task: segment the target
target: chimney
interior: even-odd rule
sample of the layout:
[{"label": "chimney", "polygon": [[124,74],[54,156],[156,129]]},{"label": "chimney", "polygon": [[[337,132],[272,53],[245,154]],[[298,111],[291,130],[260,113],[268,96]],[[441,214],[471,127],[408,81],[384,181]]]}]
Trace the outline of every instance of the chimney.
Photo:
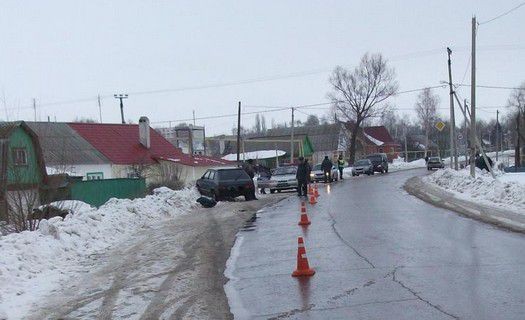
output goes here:
[{"label": "chimney", "polygon": [[139,141],[142,145],[148,149],[150,148],[150,131],[149,120],[147,117],[143,116],[139,119]]}]

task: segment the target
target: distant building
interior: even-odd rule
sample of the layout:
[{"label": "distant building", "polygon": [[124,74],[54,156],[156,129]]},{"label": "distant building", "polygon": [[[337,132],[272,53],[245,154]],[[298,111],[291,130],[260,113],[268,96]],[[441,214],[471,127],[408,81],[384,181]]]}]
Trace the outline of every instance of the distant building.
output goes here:
[{"label": "distant building", "polygon": [[41,195],[46,184],[47,178],[42,151],[37,136],[25,122],[21,121],[20,122],[0,123],[0,220],[10,221],[8,212],[12,210],[18,213],[23,212],[27,213],[27,207],[37,208],[40,205]]},{"label": "distant building", "polygon": [[167,140],[175,146],[181,149],[183,153],[187,154],[200,155],[206,155],[205,136],[205,128],[201,126],[196,126],[190,125],[188,126],[180,126],[164,128],[157,128],[156,130]]}]

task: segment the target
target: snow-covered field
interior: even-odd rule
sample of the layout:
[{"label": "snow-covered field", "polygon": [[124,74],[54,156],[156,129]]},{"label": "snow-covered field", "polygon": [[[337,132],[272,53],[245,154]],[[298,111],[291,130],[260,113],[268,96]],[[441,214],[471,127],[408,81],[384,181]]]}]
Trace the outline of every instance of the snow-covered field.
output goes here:
[{"label": "snow-covered field", "polygon": [[424,182],[430,183],[448,191],[452,192],[459,198],[492,206],[496,206],[511,210],[521,214],[525,214],[525,174],[508,174],[498,172],[496,181],[488,172],[480,170],[476,168],[476,178],[471,178],[469,168],[466,169],[456,171],[449,169],[439,170],[433,174],[423,178]]},{"label": "snow-covered field", "polygon": [[23,319],[31,305],[55,288],[60,280],[80,269],[80,262],[87,256],[101,252],[122,242],[144,227],[149,226],[161,220],[187,213],[196,205],[195,200],[200,196],[195,188],[176,191],[165,188],[155,189],[154,195],[132,200],[126,199],[111,199],[98,209],[87,206],[77,206],[77,211],[63,219],[58,217],[42,221],[38,231],[17,233],[0,237],[0,319]]}]

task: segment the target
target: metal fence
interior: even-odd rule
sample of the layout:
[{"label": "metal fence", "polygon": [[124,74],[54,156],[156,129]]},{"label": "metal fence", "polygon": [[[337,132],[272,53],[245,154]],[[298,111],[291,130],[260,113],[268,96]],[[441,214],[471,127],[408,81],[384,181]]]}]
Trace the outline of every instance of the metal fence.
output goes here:
[{"label": "metal fence", "polygon": [[146,192],[146,186],[145,179],[124,179],[116,179],[94,180],[74,182],[71,186],[71,199],[82,201],[97,207],[103,204],[111,198],[132,199],[145,196]]}]

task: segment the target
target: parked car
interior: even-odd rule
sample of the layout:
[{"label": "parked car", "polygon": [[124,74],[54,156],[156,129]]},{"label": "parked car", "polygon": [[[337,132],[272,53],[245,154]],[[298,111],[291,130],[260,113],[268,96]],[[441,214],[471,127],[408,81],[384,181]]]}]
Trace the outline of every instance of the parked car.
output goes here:
[{"label": "parked car", "polygon": [[[317,164],[313,166],[310,176],[311,181],[316,182],[324,181],[324,172],[321,168],[321,164]],[[330,176],[328,180],[331,182],[333,181],[337,181],[339,178],[339,173],[337,167],[333,164],[331,171]]]},{"label": "parked car", "polygon": [[386,154],[384,153],[377,153],[375,154],[371,154],[366,156],[366,158],[370,160],[372,162],[374,171],[376,172],[387,173],[388,171],[388,159]]},{"label": "parked car", "polygon": [[246,200],[250,200],[254,193],[254,185],[253,181],[243,169],[234,167],[228,168],[223,168],[208,169],[201,178],[196,181],[198,191],[203,195],[208,196],[217,201],[234,198],[240,196],[244,196]]},{"label": "parked car", "polygon": [[444,168],[444,164],[442,160],[438,157],[431,157],[428,159],[427,166],[427,170],[437,169],[441,168],[442,169]]},{"label": "parked car", "polygon": [[372,161],[369,159],[362,159],[357,161],[354,165],[352,169],[352,176],[358,176],[361,174],[373,175],[374,173],[374,167]]},{"label": "parked car", "polygon": [[289,165],[291,166],[285,166],[279,167],[274,169],[269,183],[270,193],[274,193],[275,191],[280,192],[283,190],[289,190],[293,189],[297,190],[298,184],[296,177],[297,170],[297,166]]}]

